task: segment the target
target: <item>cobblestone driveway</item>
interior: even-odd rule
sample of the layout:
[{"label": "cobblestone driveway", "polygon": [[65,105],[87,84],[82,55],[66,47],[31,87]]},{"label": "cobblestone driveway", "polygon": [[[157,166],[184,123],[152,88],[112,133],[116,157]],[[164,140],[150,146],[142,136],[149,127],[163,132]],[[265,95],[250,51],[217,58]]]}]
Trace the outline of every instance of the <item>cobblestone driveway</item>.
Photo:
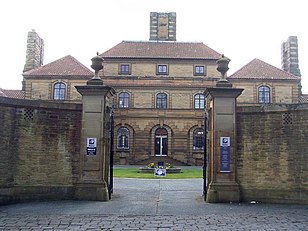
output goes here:
[{"label": "cobblestone driveway", "polygon": [[308,230],[308,206],[302,205],[284,205],[255,203],[225,204],[213,204],[205,203],[202,198],[202,180],[198,179],[180,180],[170,180],[162,179],[152,180],[130,179],[115,179],[115,185],[113,199],[108,202],[68,201],[35,202],[14,204],[0,207],[0,230]]}]

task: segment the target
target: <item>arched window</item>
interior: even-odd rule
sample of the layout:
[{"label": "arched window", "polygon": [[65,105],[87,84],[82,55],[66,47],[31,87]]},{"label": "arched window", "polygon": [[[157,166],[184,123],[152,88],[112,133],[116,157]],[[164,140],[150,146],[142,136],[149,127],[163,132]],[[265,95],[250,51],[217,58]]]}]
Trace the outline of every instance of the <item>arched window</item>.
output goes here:
[{"label": "arched window", "polygon": [[204,95],[199,93],[198,95],[197,93],[194,97],[194,108],[197,109],[204,109],[205,107],[205,99]]},{"label": "arched window", "polygon": [[60,82],[61,83],[58,83],[54,84],[53,99],[56,100],[65,100],[66,87],[65,84]]},{"label": "arched window", "polygon": [[202,128],[196,128],[193,132],[193,150],[203,150],[204,148],[204,138],[205,140],[204,133],[204,129]]},{"label": "arched window", "polygon": [[156,96],[156,108],[167,108],[167,94],[165,93],[158,93]]},{"label": "arched window", "polygon": [[127,92],[123,92],[119,94],[118,101],[118,107],[121,108],[128,108],[129,106],[129,94]]},{"label": "arched window", "polygon": [[267,86],[260,86],[258,89],[258,102],[261,103],[270,103],[270,88]]},{"label": "arched window", "polygon": [[117,148],[120,149],[129,149],[129,132],[128,128],[124,127],[120,127],[117,131]]}]

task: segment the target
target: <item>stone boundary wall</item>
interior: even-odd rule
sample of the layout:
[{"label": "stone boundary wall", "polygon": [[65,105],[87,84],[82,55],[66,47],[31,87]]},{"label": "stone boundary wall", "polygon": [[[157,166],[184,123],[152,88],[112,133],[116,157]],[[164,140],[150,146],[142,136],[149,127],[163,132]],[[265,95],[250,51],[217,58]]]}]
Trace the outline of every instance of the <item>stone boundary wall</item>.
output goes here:
[{"label": "stone boundary wall", "polygon": [[240,185],[242,201],[251,201],[277,203],[303,203],[308,204],[308,104],[295,104],[291,105],[275,105],[248,107],[237,107],[237,161],[238,181]]},{"label": "stone boundary wall", "polygon": [[79,151],[82,110],[82,104],[73,104],[58,102],[23,100],[0,97],[0,204],[12,201],[21,201],[31,199],[62,199],[71,198],[77,177],[79,165]]},{"label": "stone boundary wall", "polygon": [[[11,202],[40,199],[73,199],[75,187],[78,178],[82,108],[82,104],[13,99],[0,96],[0,204]],[[243,106],[237,108],[237,165],[238,181],[240,185],[242,201],[253,201],[277,203],[308,203],[308,104],[295,104],[293,105]]]}]

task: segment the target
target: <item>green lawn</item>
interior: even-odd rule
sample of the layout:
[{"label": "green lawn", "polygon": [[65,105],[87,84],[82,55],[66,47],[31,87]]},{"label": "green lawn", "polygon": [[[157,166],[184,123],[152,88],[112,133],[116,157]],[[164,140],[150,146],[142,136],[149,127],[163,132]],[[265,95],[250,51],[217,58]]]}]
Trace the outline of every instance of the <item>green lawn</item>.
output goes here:
[{"label": "green lawn", "polygon": [[138,172],[138,168],[115,168],[114,171],[114,177],[121,178],[136,178],[155,179],[176,179],[195,178],[202,178],[202,169],[182,169],[182,173],[167,173],[167,177],[158,177],[153,175],[155,174],[151,173],[140,173]]}]

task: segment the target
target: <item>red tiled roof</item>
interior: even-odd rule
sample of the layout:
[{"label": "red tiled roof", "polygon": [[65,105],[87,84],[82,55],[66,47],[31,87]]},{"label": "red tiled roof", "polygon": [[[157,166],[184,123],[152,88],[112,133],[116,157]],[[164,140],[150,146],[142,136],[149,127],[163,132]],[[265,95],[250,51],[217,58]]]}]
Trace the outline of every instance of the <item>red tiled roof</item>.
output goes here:
[{"label": "red tiled roof", "polygon": [[123,41],[100,55],[104,58],[164,58],[187,59],[218,59],[221,55],[217,52],[202,43],[182,42],[168,42],[140,41]]},{"label": "red tiled roof", "polygon": [[71,55],[67,55],[67,56],[45,65],[28,71],[23,73],[23,76],[27,77],[28,76],[82,76],[86,77],[89,76],[93,76],[93,72],[86,67],[73,57]]},{"label": "red tiled roof", "polygon": [[287,80],[300,80],[300,77],[299,77],[287,72],[273,66],[258,59],[253,59],[252,61],[247,64],[239,70],[227,78],[230,79],[268,79]]},{"label": "red tiled roof", "polygon": [[0,96],[5,97],[11,98],[24,99],[24,91],[20,90],[13,90],[1,89],[0,87]]},{"label": "red tiled roof", "polygon": [[308,94],[302,94],[299,98],[299,103],[308,103]]}]

